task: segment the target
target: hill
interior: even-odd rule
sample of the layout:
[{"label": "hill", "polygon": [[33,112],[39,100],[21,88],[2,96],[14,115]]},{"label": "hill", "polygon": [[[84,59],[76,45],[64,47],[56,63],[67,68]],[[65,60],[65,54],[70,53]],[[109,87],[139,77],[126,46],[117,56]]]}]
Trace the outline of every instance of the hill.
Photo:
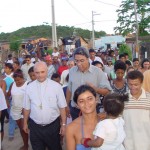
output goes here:
[{"label": "hill", "polygon": [[[52,26],[46,25],[41,25],[39,26],[33,26],[19,29],[19,30],[9,33],[1,33],[0,36],[0,41],[13,41],[23,39],[34,37],[37,38],[41,37],[48,38],[52,38]],[[91,31],[86,29],[77,28],[66,26],[57,26],[57,37],[64,37],[71,36],[73,34],[74,30],[78,33],[76,34],[85,38],[90,39],[91,37]],[[95,32],[95,37],[98,38],[98,37],[106,35],[105,31],[98,31],[100,32]]]}]

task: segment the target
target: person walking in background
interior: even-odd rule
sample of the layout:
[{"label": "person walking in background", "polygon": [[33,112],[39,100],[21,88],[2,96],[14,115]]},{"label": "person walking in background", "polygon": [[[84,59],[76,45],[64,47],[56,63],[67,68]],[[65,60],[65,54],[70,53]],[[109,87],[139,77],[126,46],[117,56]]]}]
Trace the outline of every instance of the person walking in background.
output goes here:
[{"label": "person walking in background", "polygon": [[[35,75],[37,79],[29,84],[27,87],[25,94],[24,105],[23,104],[24,110],[24,130],[27,134],[29,132],[28,127],[28,120],[29,118],[30,139],[32,147],[33,150],[45,150],[47,146],[48,150],[62,150],[62,148],[60,142],[60,136],[62,136],[65,134],[66,122],[66,114],[65,107],[67,106],[63,91],[61,85],[47,78],[47,71],[48,71],[46,63],[42,62],[37,62],[34,67],[34,69]],[[33,91],[34,88],[34,93]]]},{"label": "person walking in background", "polygon": [[25,60],[26,63],[21,66],[21,69],[23,72],[24,79],[27,81],[30,81],[31,80],[29,76],[28,71],[33,65],[34,67],[34,65],[31,61],[31,56],[30,55],[26,55]]},{"label": "person walking in background", "polygon": [[101,58],[97,56],[96,57],[96,53],[94,49],[89,49],[89,61],[91,65],[93,61],[98,61],[102,63],[103,65],[103,62]]},{"label": "person walking in background", "polygon": [[14,81],[15,81],[11,86],[7,94],[7,95],[12,97],[11,109],[10,110],[10,115],[12,118],[12,119],[16,121],[18,126],[20,130],[20,131],[23,141],[24,145],[18,150],[28,150],[28,134],[23,131],[23,113],[22,115],[23,107],[23,102],[25,91],[27,85],[27,81],[24,80],[23,74],[21,70],[19,69],[15,71],[13,75]]},{"label": "person walking in background", "polygon": [[71,116],[73,120],[77,118],[79,115],[80,110],[77,107],[76,109],[76,105],[73,100],[74,91],[81,85],[86,84],[92,87],[96,90],[97,94],[100,94],[104,95],[108,94],[111,90],[110,84],[103,71],[102,71],[98,68],[97,67],[90,64],[89,61],[89,55],[88,51],[84,48],[82,47],[80,47],[76,49],[74,53],[74,58],[76,65],[77,66],[72,67],[69,72],[69,79],[67,91],[66,97],[67,103],[68,104],[67,111],[68,117],[69,117],[71,113]]},{"label": "person walking in background", "polygon": [[139,70],[140,68],[140,63],[138,58],[134,58],[133,61],[133,66],[134,70]]},{"label": "person walking in background", "polygon": [[66,78],[69,73],[69,71],[74,65],[75,67],[75,63],[73,59],[71,58],[69,59],[67,65],[68,63],[68,69],[63,71],[61,75],[61,79],[60,83],[64,86],[68,86],[68,81],[66,81]]},{"label": "person walking in background", "polygon": [[145,91],[150,92],[150,83],[149,85],[150,81],[150,70],[148,70],[143,73],[144,77],[143,83],[142,86],[145,90]]},{"label": "person walking in background", "polygon": [[141,68],[138,70],[143,73],[148,70],[150,69],[150,61],[147,59],[143,59],[143,61],[141,63]]},{"label": "person walking in background", "polygon": [[150,148],[150,141],[149,143],[150,135],[150,93],[146,92],[142,87],[143,79],[143,74],[139,71],[132,71],[127,74],[127,80],[130,91],[129,96],[129,101],[127,102],[125,102],[125,108],[123,112],[123,116],[125,123],[125,127],[126,137],[124,143],[126,150],[149,150]]},{"label": "person walking in background", "polygon": [[111,84],[112,90],[114,93],[123,94],[127,93],[128,92],[128,88],[127,83],[125,78],[126,74],[125,76],[126,72],[126,64],[123,62],[119,60],[115,62],[114,67],[115,77],[112,81],[111,79]]},{"label": "person walking in background", "polygon": [[44,58],[48,68],[48,78],[51,79],[51,77],[55,72],[56,74],[56,71],[52,63],[53,63],[53,61],[50,55],[48,55]]}]

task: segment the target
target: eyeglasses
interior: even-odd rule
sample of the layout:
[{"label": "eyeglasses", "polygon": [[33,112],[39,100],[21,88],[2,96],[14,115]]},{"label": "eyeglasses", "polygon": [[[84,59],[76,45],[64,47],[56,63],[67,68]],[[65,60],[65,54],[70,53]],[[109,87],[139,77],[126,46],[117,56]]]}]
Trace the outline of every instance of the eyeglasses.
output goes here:
[{"label": "eyeglasses", "polygon": [[31,60],[26,60],[26,62],[29,62]]}]

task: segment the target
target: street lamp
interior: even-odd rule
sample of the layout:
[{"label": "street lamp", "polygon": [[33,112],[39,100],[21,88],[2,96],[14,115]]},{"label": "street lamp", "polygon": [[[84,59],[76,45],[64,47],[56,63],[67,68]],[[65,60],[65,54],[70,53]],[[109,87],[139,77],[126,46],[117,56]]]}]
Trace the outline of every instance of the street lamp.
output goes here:
[{"label": "street lamp", "polygon": [[94,16],[97,15],[101,15],[96,13],[97,12],[92,11],[92,48],[95,49],[95,39],[94,26]]}]

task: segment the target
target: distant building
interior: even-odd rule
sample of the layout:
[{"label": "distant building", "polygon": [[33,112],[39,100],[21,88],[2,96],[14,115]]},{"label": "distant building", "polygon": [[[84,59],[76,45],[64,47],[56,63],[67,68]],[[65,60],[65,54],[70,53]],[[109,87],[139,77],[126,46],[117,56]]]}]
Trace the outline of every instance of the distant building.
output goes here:
[{"label": "distant building", "polygon": [[99,39],[95,40],[95,48],[98,49],[99,49],[99,48],[104,50],[104,51],[108,49],[114,49],[119,48],[119,46],[123,43],[125,43],[125,38],[121,35],[115,35],[113,36],[106,36],[102,37]]}]

